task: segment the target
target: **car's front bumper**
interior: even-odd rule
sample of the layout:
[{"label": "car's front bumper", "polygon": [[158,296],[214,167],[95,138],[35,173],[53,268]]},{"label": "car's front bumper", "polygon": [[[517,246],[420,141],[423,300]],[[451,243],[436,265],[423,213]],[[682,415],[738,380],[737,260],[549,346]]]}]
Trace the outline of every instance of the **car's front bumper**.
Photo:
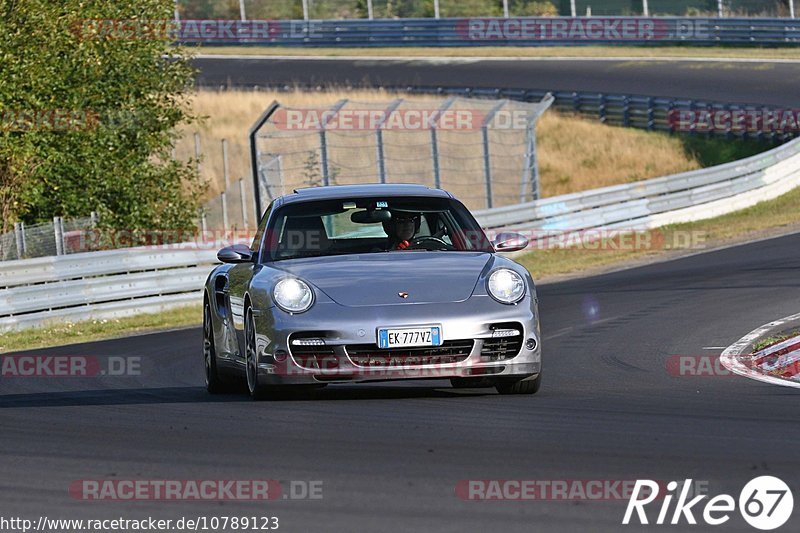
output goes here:
[{"label": "car's front bumper", "polygon": [[[319,303],[303,314],[290,315],[276,308],[262,311],[256,315],[257,344],[259,380],[262,384],[305,384],[412,379],[445,379],[455,377],[523,377],[539,375],[541,367],[541,346],[536,303],[528,296],[516,305],[503,305],[487,296],[474,296],[463,302],[440,304],[407,304],[365,307],[347,307],[332,303]],[[377,328],[405,327],[432,324],[441,325],[442,341],[472,340],[473,346],[455,362],[423,364],[419,360],[387,357],[380,365],[357,363],[347,347],[376,343]],[[518,323],[522,339],[519,351],[512,357],[499,360],[481,353],[487,339],[496,339],[493,326],[506,323]],[[289,343],[298,335],[324,339],[324,358],[311,361],[297,354],[298,349]],[[384,352],[376,348],[374,352],[379,355]]]}]

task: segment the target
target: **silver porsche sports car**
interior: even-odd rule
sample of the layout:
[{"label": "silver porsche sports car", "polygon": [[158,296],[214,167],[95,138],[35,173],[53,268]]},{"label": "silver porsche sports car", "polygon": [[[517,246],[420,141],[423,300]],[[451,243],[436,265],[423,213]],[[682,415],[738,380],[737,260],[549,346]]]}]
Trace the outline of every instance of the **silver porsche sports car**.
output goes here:
[{"label": "silver porsche sports car", "polygon": [[528,240],[517,234],[500,234],[491,243],[466,207],[446,191],[415,185],[374,185],[304,188],[274,200],[262,217],[252,245],[233,245],[218,252],[221,264],[209,275],[204,292],[204,355],[207,389],[212,393],[224,390],[232,380],[245,378],[251,396],[258,399],[277,391],[339,383],[410,379],[449,379],[454,387],[495,387],[501,394],[534,394],[541,384],[541,346],[536,291],[531,275],[517,263],[496,253],[524,249]]}]

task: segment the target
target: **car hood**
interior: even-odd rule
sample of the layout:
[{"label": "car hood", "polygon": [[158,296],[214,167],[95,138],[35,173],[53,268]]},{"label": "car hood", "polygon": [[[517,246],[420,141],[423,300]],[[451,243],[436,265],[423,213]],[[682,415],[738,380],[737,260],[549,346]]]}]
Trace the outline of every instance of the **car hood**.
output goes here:
[{"label": "car hood", "polygon": [[[340,305],[351,307],[454,302],[464,301],[471,296],[480,277],[492,257],[488,252],[391,252],[298,259],[283,261],[274,266],[310,283]],[[403,292],[408,294],[407,299],[400,296]]]}]

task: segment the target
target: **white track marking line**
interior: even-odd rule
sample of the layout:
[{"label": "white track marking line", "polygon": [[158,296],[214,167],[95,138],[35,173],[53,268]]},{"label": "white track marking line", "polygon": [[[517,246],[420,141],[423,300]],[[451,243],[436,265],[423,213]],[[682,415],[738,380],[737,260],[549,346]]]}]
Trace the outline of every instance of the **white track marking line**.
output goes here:
[{"label": "white track marking line", "polygon": [[777,385],[796,388],[800,388],[800,383],[762,374],[754,371],[746,367],[738,358],[750,344],[772,328],[778,327],[789,322],[800,319],[800,312],[774,321],[759,327],[755,329],[724,350],[720,357],[722,364],[730,371],[742,376],[755,380]]},{"label": "white track marking line", "polygon": [[739,58],[689,57],[638,57],[634,56],[586,57],[562,56],[540,57],[512,57],[490,56],[474,56],[470,57],[456,56],[363,56],[359,55],[347,56],[317,56],[253,54],[198,54],[193,57],[198,59],[275,60],[341,61],[378,61],[405,62],[412,61],[436,63],[455,63],[496,62],[506,61],[573,62],[585,61],[592,62],[623,62],[640,61],[649,62],[742,63],[800,64],[800,59]]},{"label": "white track marking line", "polygon": [[706,350],[723,350],[727,347],[723,346],[707,346],[709,347],[704,347],[701,349]]}]

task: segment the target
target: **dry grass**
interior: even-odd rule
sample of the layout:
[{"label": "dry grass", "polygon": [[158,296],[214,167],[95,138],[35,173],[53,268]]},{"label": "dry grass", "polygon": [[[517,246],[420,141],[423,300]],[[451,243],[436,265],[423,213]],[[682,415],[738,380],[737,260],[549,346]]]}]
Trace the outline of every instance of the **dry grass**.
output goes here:
[{"label": "dry grass", "polygon": [[702,166],[697,160],[686,152],[680,139],[662,134],[620,127],[608,126],[581,117],[560,115],[554,112],[548,112],[542,117],[537,135],[543,196],[547,197],[672,174],[696,169]]},{"label": "dry grass", "polygon": [[[650,178],[700,168],[701,164],[685,150],[680,139],[660,134],[604,125],[584,118],[560,114],[550,109],[539,123],[537,134],[543,196],[550,196]],[[186,132],[177,149],[178,157],[185,160],[193,155],[194,145],[191,133],[196,129],[200,132],[203,155],[202,172],[210,185],[210,195],[219,194],[224,188],[221,139],[228,139],[230,177],[250,176],[247,137],[249,127],[272,100],[277,100],[289,107],[327,107],[343,97],[367,106],[388,102],[398,96],[377,90],[350,92],[225,92],[201,91],[193,98],[193,111],[206,119]],[[483,208],[483,166],[479,134],[442,131],[439,138],[442,148],[442,185],[464,199],[471,208]],[[394,160],[390,175],[396,181],[413,181],[432,184],[428,132],[386,133],[386,158]],[[329,143],[340,151],[332,157],[338,183],[355,183],[375,180],[377,163],[373,137],[366,138],[362,133],[337,133],[329,134]],[[520,132],[492,132],[496,205],[516,202],[519,194],[519,174],[525,154]],[[279,141],[281,151],[297,152],[283,157],[284,173],[287,177],[286,189],[301,185],[309,155],[318,145],[318,138],[314,134],[299,138],[285,138]],[[413,105],[439,105],[432,97],[404,96]]]}]

